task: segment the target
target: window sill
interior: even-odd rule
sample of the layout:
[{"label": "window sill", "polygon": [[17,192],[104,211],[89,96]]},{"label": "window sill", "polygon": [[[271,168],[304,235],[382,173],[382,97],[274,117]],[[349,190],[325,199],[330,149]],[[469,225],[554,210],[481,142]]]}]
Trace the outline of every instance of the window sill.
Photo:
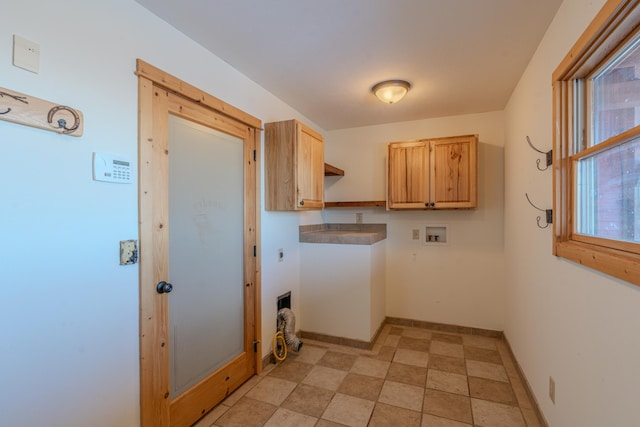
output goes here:
[{"label": "window sill", "polygon": [[566,241],[564,242],[557,242],[555,246],[555,255],[569,260],[633,284],[640,286],[640,255],[633,254],[626,252],[573,241]]}]

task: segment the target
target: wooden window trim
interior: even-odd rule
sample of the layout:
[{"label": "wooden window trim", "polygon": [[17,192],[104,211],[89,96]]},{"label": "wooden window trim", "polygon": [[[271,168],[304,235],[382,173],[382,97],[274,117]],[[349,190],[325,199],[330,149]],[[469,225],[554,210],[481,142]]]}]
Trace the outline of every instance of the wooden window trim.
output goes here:
[{"label": "wooden window trim", "polygon": [[[608,59],[640,26],[640,0],[608,0],[554,72],[552,76],[553,84],[553,163],[554,167],[553,184],[554,232],[553,254],[634,284],[640,286],[640,255],[637,244],[614,242],[605,239],[574,235],[573,215],[575,211],[574,166],[576,160],[585,155],[585,151],[578,155],[573,155],[574,128],[574,105],[573,80],[587,77],[600,64]],[[636,128],[619,136],[622,140],[627,133],[639,134]]]}]

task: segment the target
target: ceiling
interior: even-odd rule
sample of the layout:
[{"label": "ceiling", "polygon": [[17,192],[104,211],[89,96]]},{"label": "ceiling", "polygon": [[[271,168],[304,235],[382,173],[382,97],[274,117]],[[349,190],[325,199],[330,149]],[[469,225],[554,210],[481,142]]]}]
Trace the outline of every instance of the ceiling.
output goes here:
[{"label": "ceiling", "polygon": [[[563,0],[180,0],[135,0],[142,5],[326,130],[330,130],[428,118],[502,110],[560,5]],[[391,105],[380,102],[369,90],[375,83],[389,79],[406,79],[413,85],[402,102]]]}]

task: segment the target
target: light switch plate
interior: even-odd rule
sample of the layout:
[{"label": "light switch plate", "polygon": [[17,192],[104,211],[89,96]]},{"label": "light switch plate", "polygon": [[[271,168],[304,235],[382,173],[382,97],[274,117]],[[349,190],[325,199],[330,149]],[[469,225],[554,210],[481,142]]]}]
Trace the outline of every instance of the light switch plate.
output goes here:
[{"label": "light switch plate", "polygon": [[13,47],[13,65],[35,73],[39,73],[40,61],[40,46],[36,43],[14,34]]}]

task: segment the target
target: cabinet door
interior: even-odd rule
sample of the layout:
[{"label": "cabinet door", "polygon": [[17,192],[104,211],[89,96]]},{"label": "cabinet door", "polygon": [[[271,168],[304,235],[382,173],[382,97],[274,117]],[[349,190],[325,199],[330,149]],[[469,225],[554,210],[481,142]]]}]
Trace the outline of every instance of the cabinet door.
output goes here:
[{"label": "cabinet door", "polygon": [[431,180],[430,197],[436,208],[475,208],[477,204],[477,138],[473,136],[446,138],[432,141],[431,166]]},{"label": "cabinet door", "polygon": [[427,141],[416,141],[414,142],[405,142],[389,143],[387,149],[387,204],[389,209],[408,209],[425,208],[429,200],[429,146]]},{"label": "cabinet door", "polygon": [[298,177],[297,200],[297,209],[315,209],[324,207],[323,197],[324,195],[324,144],[322,138],[309,129],[298,123],[299,128],[298,135],[298,146],[297,173]]}]

